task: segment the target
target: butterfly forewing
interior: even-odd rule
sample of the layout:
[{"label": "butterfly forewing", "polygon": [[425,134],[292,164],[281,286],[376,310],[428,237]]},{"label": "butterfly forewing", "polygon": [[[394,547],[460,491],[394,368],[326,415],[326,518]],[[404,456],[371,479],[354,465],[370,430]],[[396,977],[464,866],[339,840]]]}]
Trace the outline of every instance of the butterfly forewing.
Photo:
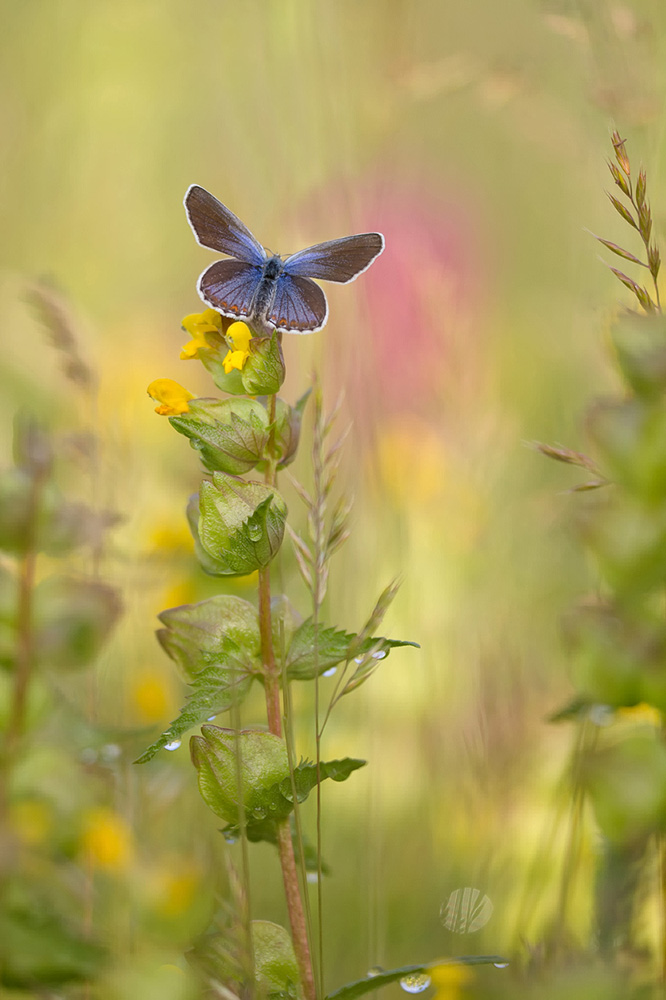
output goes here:
[{"label": "butterfly forewing", "polygon": [[262,266],[266,258],[266,252],[243,223],[228,209],[208,192],[198,185],[191,185],[185,196],[184,203],[189,222],[199,243],[205,247],[227,254],[247,263]]},{"label": "butterfly forewing", "polygon": [[199,278],[198,288],[200,296],[210,306],[228,317],[245,318],[249,315],[253,297],[257,286],[261,279],[262,271],[260,267],[237,260],[228,259],[218,261],[210,266]]},{"label": "butterfly forewing", "polygon": [[328,314],[328,307],[325,295],[321,288],[308,278],[290,274],[284,272],[278,277],[275,297],[267,315],[268,321],[280,331],[299,333],[315,332],[325,325]]},{"label": "butterfly forewing", "polygon": [[293,276],[298,275],[341,283],[346,283],[351,281],[368,268],[373,261],[384,249],[384,237],[378,233],[364,233],[315,245],[289,256],[286,260],[284,266],[286,272]]}]

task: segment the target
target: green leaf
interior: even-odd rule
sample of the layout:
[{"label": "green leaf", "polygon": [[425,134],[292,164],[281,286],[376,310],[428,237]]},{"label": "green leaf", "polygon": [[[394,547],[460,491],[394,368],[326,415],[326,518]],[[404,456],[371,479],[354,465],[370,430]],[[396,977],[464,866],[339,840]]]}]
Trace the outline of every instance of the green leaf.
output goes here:
[{"label": "green leaf", "polygon": [[133,763],[145,763],[152,759],[160,749],[177,740],[190,729],[236,704],[240,705],[247,695],[253,679],[253,675],[230,668],[226,669],[217,663],[198,671],[191,683],[191,690],[187,702],[177,719],[172,722],[164,733],[136,759]]},{"label": "green leaf", "polygon": [[310,679],[338,664],[351,658],[352,654],[358,661],[359,665],[354,675],[368,674],[376,669],[380,660],[385,659],[393,648],[409,645],[419,648],[416,642],[393,640],[382,637],[366,637],[359,641],[360,637],[319,623],[316,628],[311,616],[303,622],[295,632],[289,645],[286,660],[287,673],[290,678],[299,680]]},{"label": "green leaf", "polygon": [[268,416],[264,407],[255,400],[241,398],[228,400],[198,399],[191,401],[188,413],[170,418],[170,422],[175,429],[189,438],[193,448],[199,452],[202,463],[210,471],[220,471],[232,474],[244,473],[255,467],[263,457],[268,440]]},{"label": "green leaf", "polygon": [[270,813],[282,812],[279,791],[273,791],[289,773],[288,754],[283,740],[270,733],[254,730],[238,732],[205,724],[201,730],[202,736],[193,736],[190,741],[191,756],[197,770],[201,795],[212,810],[232,825],[239,822],[239,792],[242,788],[242,802],[246,815],[262,820]]},{"label": "green leaf", "polygon": [[186,679],[190,680],[206,666],[213,665],[236,669],[239,673],[252,671],[260,659],[261,641],[258,614],[254,606],[247,601],[233,595],[218,595],[192,605],[185,605],[162,612],[158,617],[165,627],[157,631],[157,638],[167,653],[178,666]]},{"label": "green leaf", "polygon": [[397,981],[409,975],[422,974],[428,975],[432,970],[444,964],[451,965],[503,965],[507,963],[507,959],[499,955],[491,955],[487,956],[459,956],[444,963],[440,961],[423,965],[410,965],[384,972],[346,985],[326,996],[325,1000],[352,1000]]},{"label": "green leaf", "polygon": [[285,379],[286,372],[279,335],[274,331],[270,337],[254,338],[250,345],[250,354],[240,374],[244,390],[250,396],[272,395],[278,392]]},{"label": "green leaf", "polygon": [[295,632],[289,645],[286,660],[287,675],[292,679],[309,679],[346,660],[350,643],[355,637],[354,635],[331,627],[327,627],[321,623],[315,626],[313,618],[309,616]]},{"label": "green leaf", "polygon": [[[246,829],[248,837],[252,842],[265,841],[276,844],[275,823],[286,818],[294,809],[294,787],[298,803],[303,803],[317,784],[317,767],[315,763],[304,761],[295,768],[293,786],[291,775],[287,775],[256,796],[253,809],[246,814]],[[356,770],[366,765],[367,761],[351,758],[325,762],[320,762],[319,771],[320,782],[328,778],[337,782],[345,781]],[[239,826],[237,821],[222,831],[228,839],[235,839],[239,834]]]},{"label": "green leaf", "polygon": [[199,513],[195,536],[199,549],[203,552],[202,567],[214,575],[246,575],[267,565],[278,551],[283,537],[287,511],[286,504],[276,489],[257,482],[243,480],[218,472],[213,474],[213,482],[202,482],[198,501]]},{"label": "green leaf", "polygon": [[303,995],[301,987],[299,970],[290,936],[284,928],[272,922],[261,920],[253,920],[251,926],[254,957],[256,985],[263,991],[268,1000],[283,1000],[302,1000]]}]

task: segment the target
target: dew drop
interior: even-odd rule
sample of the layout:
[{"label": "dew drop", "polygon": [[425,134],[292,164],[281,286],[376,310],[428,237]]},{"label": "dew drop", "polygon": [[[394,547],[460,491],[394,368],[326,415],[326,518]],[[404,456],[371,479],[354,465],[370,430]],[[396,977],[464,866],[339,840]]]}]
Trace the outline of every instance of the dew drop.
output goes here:
[{"label": "dew drop", "polygon": [[181,739],[176,739],[164,745],[164,749],[168,751],[174,751],[178,749],[181,745]]},{"label": "dew drop", "polygon": [[509,962],[496,962],[495,964],[494,962],[494,967],[498,969],[503,969],[508,967],[509,966]]},{"label": "dew drop", "polygon": [[216,715],[213,715],[207,718],[208,723],[209,722],[213,722],[216,718]]},{"label": "dew drop", "polygon": [[323,677],[328,677],[333,676],[336,672],[338,667],[334,666],[321,673]]},{"label": "dew drop", "polygon": [[364,663],[363,662],[365,657],[361,655],[354,658],[354,662],[358,664]]},{"label": "dew drop", "polygon": [[415,994],[423,992],[430,986],[431,980],[430,976],[424,973],[411,973],[400,979],[400,986],[406,993]]},{"label": "dew drop", "polygon": [[454,890],[447,901],[440,906],[440,919],[446,928],[457,934],[473,933],[482,928],[489,920],[493,912],[493,905],[490,899],[479,890],[471,887],[467,887]]},{"label": "dew drop", "polygon": [[263,534],[262,528],[258,525],[251,522],[248,526],[248,534],[250,538],[253,542],[257,542],[262,538]]},{"label": "dew drop", "polygon": [[318,873],[316,872],[307,872],[306,879],[307,883],[312,884],[317,884],[319,880]]},{"label": "dew drop", "polygon": [[374,966],[368,970],[366,974],[367,978],[373,978],[383,974],[385,970],[380,966]]},{"label": "dew drop", "polygon": [[380,660],[386,657],[387,653],[383,650],[378,650],[380,651],[377,651],[372,654],[372,658],[379,660]]},{"label": "dew drop", "polygon": [[609,705],[603,704],[593,704],[588,711],[588,717],[591,722],[598,727],[604,727],[610,725],[613,719],[613,710]]}]

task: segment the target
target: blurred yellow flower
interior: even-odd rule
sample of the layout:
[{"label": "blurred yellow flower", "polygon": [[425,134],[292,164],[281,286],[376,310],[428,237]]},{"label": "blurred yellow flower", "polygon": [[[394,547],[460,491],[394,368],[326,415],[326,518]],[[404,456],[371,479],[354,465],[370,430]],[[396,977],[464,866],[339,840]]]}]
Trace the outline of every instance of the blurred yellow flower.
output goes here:
[{"label": "blurred yellow flower", "polygon": [[93,867],[114,871],[121,871],[127,868],[131,860],[133,852],[131,831],[124,818],[112,810],[104,807],[99,807],[87,811],[84,817],[83,832],[81,838],[81,847]]},{"label": "blurred yellow flower", "polygon": [[451,963],[445,963],[428,969],[432,985],[437,988],[433,1000],[459,1000],[463,995],[464,988],[473,978],[473,972],[466,965]]},{"label": "blurred yellow flower", "polygon": [[191,360],[197,358],[200,350],[207,350],[211,347],[205,335],[211,333],[222,334],[222,316],[213,309],[208,309],[201,313],[189,314],[182,321],[182,327],[193,338],[182,347],[180,356],[181,360]]},{"label": "blurred yellow flower", "polygon": [[163,378],[154,380],[146,389],[150,397],[162,404],[155,408],[155,412],[161,415],[178,415],[189,411],[188,401],[194,398],[194,395],[174,380]]},{"label": "blurred yellow flower", "polygon": [[145,670],[132,678],[128,694],[132,714],[144,723],[152,723],[161,722],[170,715],[173,709],[172,689],[168,681],[164,676],[153,671]]},{"label": "blurred yellow flower", "polygon": [[252,336],[251,331],[247,325],[240,320],[231,324],[226,332],[226,337],[227,343],[231,344],[232,349],[229,350],[223,360],[223,365],[225,373],[229,374],[233,369],[243,370],[242,369],[250,353],[249,346]]},{"label": "blurred yellow flower", "polygon": [[662,716],[659,710],[644,702],[631,706],[621,706],[616,710],[618,717],[627,721],[644,722],[650,723],[656,727],[660,727],[662,723]]}]

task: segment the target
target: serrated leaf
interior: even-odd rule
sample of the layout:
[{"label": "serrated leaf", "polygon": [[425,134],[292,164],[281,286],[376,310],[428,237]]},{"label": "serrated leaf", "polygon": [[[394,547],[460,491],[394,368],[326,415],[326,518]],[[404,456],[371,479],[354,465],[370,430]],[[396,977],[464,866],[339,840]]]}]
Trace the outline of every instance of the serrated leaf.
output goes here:
[{"label": "serrated leaf", "polygon": [[[294,770],[294,780],[288,775],[256,795],[251,808],[246,808],[245,825],[246,835],[251,842],[266,842],[277,845],[276,823],[285,819],[291,814],[294,808],[294,788],[298,803],[304,802],[317,784],[317,765],[309,761],[302,761]],[[319,763],[319,782],[329,779],[338,782],[346,781],[352,773],[367,764],[365,760],[350,758]],[[232,842],[240,835],[239,821],[235,820],[222,831],[226,839]],[[326,866],[321,867],[325,874]]]},{"label": "serrated leaf", "polygon": [[202,723],[212,716],[229,709],[234,705],[240,705],[247,695],[253,679],[253,675],[230,668],[226,669],[218,664],[213,664],[198,672],[190,684],[191,690],[186,704],[182,709],[180,714],[169,726],[167,730],[136,759],[133,763],[145,763],[151,760],[161,749],[179,739],[190,729]]},{"label": "serrated leaf", "polygon": [[326,627],[320,622],[316,627],[311,616],[304,621],[294,634],[287,652],[286,665],[288,676],[293,679],[309,679],[340,663],[347,658],[350,642],[355,638],[352,634],[330,627]]}]

